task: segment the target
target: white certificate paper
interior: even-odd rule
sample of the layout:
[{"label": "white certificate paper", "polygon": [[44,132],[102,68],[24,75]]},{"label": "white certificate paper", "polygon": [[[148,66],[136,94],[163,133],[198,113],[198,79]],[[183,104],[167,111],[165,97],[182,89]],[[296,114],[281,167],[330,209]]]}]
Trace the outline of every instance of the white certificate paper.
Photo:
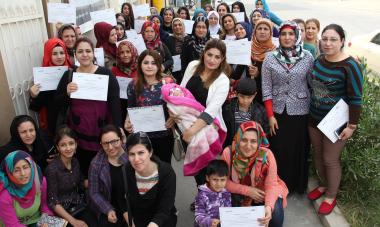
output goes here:
[{"label": "white certificate paper", "polygon": [[40,85],[40,89],[38,90],[43,91],[56,90],[60,80],[63,74],[68,70],[68,66],[56,66],[52,67],[34,67],[33,70],[34,84],[38,84]]},{"label": "white certificate paper", "polygon": [[60,22],[66,24],[66,23],[71,24],[76,24],[76,9],[75,5],[71,4],[63,3],[48,3],[48,22],[51,23],[56,23]]},{"label": "white certificate paper", "polygon": [[136,30],[132,29],[128,30],[126,30],[125,33],[127,37],[128,38],[132,38],[137,36],[138,34],[138,32]]},{"label": "white certificate paper", "polygon": [[78,90],[72,93],[71,93],[70,97],[74,99],[96,100],[101,101],[107,101],[108,90],[109,76],[107,75],[94,74],[84,73],[78,73],[74,72],[72,82],[76,83],[78,87]]},{"label": "white certificate paper", "polygon": [[127,40],[130,42],[135,46],[137,50],[139,55],[145,50],[146,50],[146,46],[143,38],[141,34],[139,34],[135,37],[129,38],[128,36]]},{"label": "white certificate paper", "polygon": [[123,99],[128,99],[127,93],[127,89],[128,85],[132,79],[133,78],[128,78],[124,77],[116,76],[117,79],[119,84],[120,90],[120,98]]},{"label": "white certificate paper", "polygon": [[135,19],[134,24],[134,31],[135,29],[137,33],[141,33],[141,31],[142,27],[145,22],[145,20],[139,20]]},{"label": "white certificate paper", "polygon": [[165,118],[164,114],[163,107],[162,105],[155,105],[157,106],[138,107],[132,108],[128,108],[128,113],[131,123],[132,123],[134,132],[140,132],[138,131],[147,132],[162,131],[166,130],[165,123]]},{"label": "white certificate paper", "polygon": [[345,101],[341,98],[339,101],[328,113],[317,126],[317,128],[321,130],[323,134],[327,137],[334,143],[338,140],[338,138],[334,133],[335,131],[349,120],[349,108]]},{"label": "white certificate paper", "polygon": [[135,18],[142,17],[150,16],[151,14],[149,4],[141,4],[139,5],[132,5],[133,9],[134,16]]},{"label": "white certificate paper", "polygon": [[174,62],[173,66],[173,70],[171,71],[176,72],[181,70],[181,60],[180,55],[175,55],[173,56],[172,57]]},{"label": "white certificate paper", "polygon": [[194,21],[190,20],[183,20],[185,27],[185,33],[189,34],[193,33],[192,32]]},{"label": "white certificate paper", "polygon": [[265,215],[265,210],[264,206],[253,206],[249,207],[221,207],[219,208],[221,227],[257,227],[261,226],[257,219],[259,218],[263,218]]},{"label": "white certificate paper", "polygon": [[110,24],[114,26],[117,24],[115,14],[114,9],[104,9],[106,10],[102,10],[91,12],[90,11],[91,20],[92,20],[94,25],[99,22],[105,22]]},{"label": "white certificate paper", "polygon": [[231,64],[246,65],[251,65],[251,42],[246,39],[241,39],[243,40],[224,40],[225,43],[227,48],[226,56],[227,58],[227,63]]},{"label": "white certificate paper", "polygon": [[238,23],[239,22],[244,22],[245,21],[244,12],[239,12],[237,13],[232,13],[232,15],[234,15]]}]

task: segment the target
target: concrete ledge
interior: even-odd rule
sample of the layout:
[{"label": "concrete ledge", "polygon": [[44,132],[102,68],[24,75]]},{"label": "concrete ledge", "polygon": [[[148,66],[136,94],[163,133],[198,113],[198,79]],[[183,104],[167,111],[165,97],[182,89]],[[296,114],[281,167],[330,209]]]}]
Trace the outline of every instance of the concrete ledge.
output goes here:
[{"label": "concrete ledge", "polygon": [[[318,215],[320,219],[322,224],[326,227],[347,227],[351,226],[349,224],[344,217],[340,210],[338,206],[335,206],[334,210],[328,215]],[[318,186],[318,181],[314,178],[310,177],[309,179],[307,191],[309,192]],[[312,201],[314,207],[317,213],[319,208],[319,207],[322,202],[324,197],[323,196],[316,201]]]}]

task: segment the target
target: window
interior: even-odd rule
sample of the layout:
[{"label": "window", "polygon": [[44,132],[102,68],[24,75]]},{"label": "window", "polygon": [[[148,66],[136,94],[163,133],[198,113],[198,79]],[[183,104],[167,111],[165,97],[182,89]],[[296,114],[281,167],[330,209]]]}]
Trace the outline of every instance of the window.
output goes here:
[{"label": "window", "polygon": [[378,34],[373,37],[375,38],[372,38],[371,42],[375,44],[380,45],[380,33],[378,33]]}]

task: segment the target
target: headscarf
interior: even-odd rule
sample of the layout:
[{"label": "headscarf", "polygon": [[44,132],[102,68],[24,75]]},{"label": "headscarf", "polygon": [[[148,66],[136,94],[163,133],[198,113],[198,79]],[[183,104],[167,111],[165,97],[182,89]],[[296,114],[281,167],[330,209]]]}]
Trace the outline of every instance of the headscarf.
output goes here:
[{"label": "headscarf", "polygon": [[205,10],[201,8],[196,8],[193,15],[192,20],[195,21],[195,20],[198,16],[199,13],[202,13],[203,15],[203,17],[207,17],[207,14]]},{"label": "headscarf", "polygon": [[159,13],[158,14],[158,9],[155,7],[150,7],[150,11],[152,16],[154,15],[158,15]]},{"label": "headscarf", "polygon": [[243,38],[247,38],[250,42],[251,41],[252,35],[252,29],[249,23],[243,22],[238,22],[237,24],[236,22],[236,26],[238,24],[242,25],[246,32],[246,36]]},{"label": "headscarf", "polygon": [[254,9],[250,15],[250,22],[252,25],[253,28],[255,26],[252,21],[252,18],[255,12],[259,12],[261,15],[263,20],[264,19],[270,19],[269,14],[264,10],[259,9],[255,9],[255,11]]},{"label": "headscarf", "polygon": [[105,22],[99,22],[94,25],[94,31],[97,42],[96,46],[97,48],[101,47],[103,48],[105,53],[107,53],[113,57],[116,58],[116,48],[117,50],[116,44],[113,44],[109,43],[109,37],[111,32],[113,28],[113,26]]},{"label": "headscarf", "polygon": [[[202,17],[197,17],[194,22],[192,32],[191,34],[189,43],[199,55],[200,57],[200,55],[204,49],[206,43],[210,38],[209,25],[208,20],[206,17],[200,16]],[[206,36],[201,38],[196,36],[195,30],[197,25],[199,22],[203,22],[206,24],[207,32]]]},{"label": "headscarf", "polygon": [[[263,6],[263,10],[266,10],[264,11],[269,12],[270,11],[269,8],[268,3],[267,5],[266,0],[260,0],[262,2]],[[258,1],[258,0],[255,0],[255,4],[254,2],[255,6],[256,6],[256,5]]]},{"label": "headscarf", "polygon": [[244,12],[244,18],[245,22],[249,23],[249,20],[247,16],[245,7],[243,3],[238,1],[234,2],[231,6],[231,10],[233,11],[233,7],[236,5],[238,5],[240,10],[240,12]]},{"label": "headscarf", "polygon": [[[142,36],[143,34],[144,41],[148,49],[154,50],[160,46],[161,45],[160,36],[160,29],[157,24],[151,21],[145,21],[143,25],[141,31]],[[151,41],[146,40],[144,34],[145,30],[149,27],[152,27],[155,33],[155,38]]]},{"label": "headscarf", "polygon": [[[63,32],[67,29],[71,29],[73,30],[77,40],[78,38],[78,37],[74,27],[72,26],[74,25],[69,24],[66,24],[62,25],[59,29],[57,34],[59,39],[63,40]],[[71,56],[74,56],[74,52],[75,52],[74,48],[69,48],[67,47],[68,54]]]},{"label": "headscarf", "polygon": [[294,64],[301,60],[304,56],[303,45],[300,29],[297,23],[292,21],[286,21],[281,24],[281,25],[279,29],[280,33],[285,28],[289,28],[293,29],[295,33],[296,39],[295,45],[293,47],[289,48],[282,47],[281,42],[280,43],[279,47],[273,52],[274,56],[281,62],[285,63],[286,64]]},{"label": "headscarf", "polygon": [[[252,35],[251,52],[251,58],[253,61],[257,61],[261,62],[264,61],[265,55],[266,53],[271,51],[275,49],[277,47],[273,44],[272,39],[273,30],[272,27],[272,22],[267,19],[260,19],[255,27]],[[259,24],[266,24],[269,28],[271,34],[269,39],[267,41],[263,42],[259,42],[256,37],[255,34]]]},{"label": "headscarf", "polygon": [[167,11],[171,11],[173,16],[173,20],[175,16],[175,14],[174,9],[170,7],[166,8],[163,8],[160,13],[160,15],[163,19],[166,12]]},{"label": "headscarf", "polygon": [[[261,126],[257,122],[253,121],[248,121],[241,124],[236,133],[233,140],[231,150],[232,148],[232,164],[238,175],[240,180],[244,180],[245,176],[249,174],[250,168],[254,162],[259,152],[258,151],[263,147],[268,147],[269,143],[267,139],[264,131]],[[244,133],[251,129],[257,132],[257,136],[258,150],[250,157],[245,157],[243,153],[240,150],[240,143]]]},{"label": "headscarf", "polygon": [[219,15],[216,11],[212,10],[214,11],[210,11],[207,16],[208,21],[209,19],[212,15],[215,15],[218,19],[217,25],[213,26],[209,26],[209,30],[211,35],[217,35],[219,31],[220,28]]},{"label": "headscarf", "polygon": [[[130,78],[134,77],[132,75],[133,72],[137,71],[137,64],[138,56],[138,52],[135,46],[130,42],[126,40],[124,40],[120,42],[117,49],[117,53],[116,64],[119,69],[123,72]],[[120,53],[121,49],[123,46],[127,46],[129,49],[131,53],[132,57],[131,56],[131,61],[127,64],[121,61]]]},{"label": "headscarf", "polygon": [[[172,34],[176,39],[183,40],[186,35],[185,30],[185,26],[184,21],[180,18],[174,18],[172,22],[172,24],[173,34]],[[174,32],[174,22],[176,21],[180,21],[181,25],[182,23],[183,29],[183,33],[180,35],[176,35]]]},{"label": "headscarf", "polygon": [[157,14],[158,15],[153,15],[148,19],[151,21],[155,18],[157,17],[160,21],[159,34],[160,32],[160,38],[162,41],[166,41],[169,36],[170,36],[168,32],[164,31],[162,27],[163,23],[163,20],[161,16]]},{"label": "headscarf", "polygon": [[42,64],[43,67],[55,66],[52,61],[52,53],[54,48],[58,46],[62,47],[64,51],[65,55],[65,61],[63,65],[66,66],[71,67],[72,65],[71,60],[70,62],[70,57],[67,51],[66,47],[64,43],[61,39],[55,38],[51,38],[46,41],[44,45],[44,54]]},{"label": "headscarf", "polygon": [[[20,150],[16,150],[8,154],[2,162],[0,166],[0,192],[6,189],[14,199],[19,202],[25,202],[34,201],[36,193],[40,191],[40,187],[42,182],[42,174],[39,168],[28,153]],[[31,170],[31,175],[28,183],[24,185],[20,184],[18,180],[12,175],[15,166],[19,160],[25,160],[29,163]]]}]

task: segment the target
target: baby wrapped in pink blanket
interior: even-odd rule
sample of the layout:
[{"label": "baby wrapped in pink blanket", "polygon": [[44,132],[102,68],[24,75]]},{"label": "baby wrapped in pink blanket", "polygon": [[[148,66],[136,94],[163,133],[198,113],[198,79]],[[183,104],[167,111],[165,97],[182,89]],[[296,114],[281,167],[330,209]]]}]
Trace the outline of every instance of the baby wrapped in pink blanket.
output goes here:
[{"label": "baby wrapped in pink blanket", "polygon": [[[185,176],[192,176],[197,174],[202,169],[207,166],[210,161],[216,159],[216,157],[222,150],[222,146],[226,136],[226,132],[222,130],[218,119],[214,119],[214,121],[211,125],[207,125],[196,134],[193,137],[188,145],[185,157],[183,170]],[[191,127],[194,122],[198,119],[198,117],[205,109],[194,97],[189,90],[173,83],[163,85],[161,91],[163,100],[167,101],[167,107],[172,114],[179,116],[180,120],[176,122],[179,128],[182,132]]]}]

